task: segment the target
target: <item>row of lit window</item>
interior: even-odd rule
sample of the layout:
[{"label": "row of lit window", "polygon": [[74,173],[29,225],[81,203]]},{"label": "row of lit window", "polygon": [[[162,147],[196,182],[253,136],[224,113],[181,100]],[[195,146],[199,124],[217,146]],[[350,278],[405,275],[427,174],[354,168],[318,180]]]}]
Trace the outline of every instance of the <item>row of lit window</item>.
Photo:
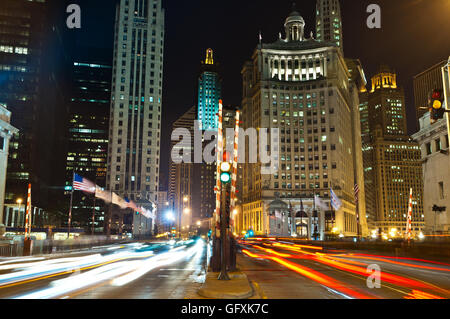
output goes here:
[{"label": "row of lit window", "polygon": [[11,53],[21,54],[26,55],[28,54],[28,48],[21,47],[17,47],[0,45],[0,52]]}]

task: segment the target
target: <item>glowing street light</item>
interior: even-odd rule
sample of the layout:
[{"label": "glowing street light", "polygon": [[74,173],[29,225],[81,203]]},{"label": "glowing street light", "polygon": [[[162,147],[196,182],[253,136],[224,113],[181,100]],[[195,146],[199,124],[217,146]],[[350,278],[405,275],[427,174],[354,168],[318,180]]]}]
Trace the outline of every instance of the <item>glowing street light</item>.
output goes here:
[{"label": "glowing street light", "polygon": [[16,202],[18,205],[18,213],[19,215],[17,216],[20,216],[21,203],[24,201],[20,198],[19,197],[16,201]]},{"label": "glowing street light", "polygon": [[197,226],[201,226],[201,221],[197,221]]},{"label": "glowing street light", "polygon": [[190,213],[190,209],[189,208],[185,208],[184,211],[185,214],[189,214]]},{"label": "glowing street light", "polygon": [[167,220],[172,221],[176,220],[175,219],[174,213],[172,211],[168,211],[166,215]]}]

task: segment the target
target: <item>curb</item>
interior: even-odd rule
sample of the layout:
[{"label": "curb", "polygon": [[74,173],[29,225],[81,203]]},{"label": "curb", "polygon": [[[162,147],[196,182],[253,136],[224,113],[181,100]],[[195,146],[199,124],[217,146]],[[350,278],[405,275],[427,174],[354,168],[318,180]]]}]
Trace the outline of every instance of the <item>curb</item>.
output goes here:
[{"label": "curb", "polygon": [[204,285],[197,292],[198,295],[205,298],[214,299],[247,299],[251,298],[254,294],[254,290],[251,285],[245,273],[241,272],[235,272],[229,274],[231,281],[219,281],[217,278],[219,273],[208,273]]}]

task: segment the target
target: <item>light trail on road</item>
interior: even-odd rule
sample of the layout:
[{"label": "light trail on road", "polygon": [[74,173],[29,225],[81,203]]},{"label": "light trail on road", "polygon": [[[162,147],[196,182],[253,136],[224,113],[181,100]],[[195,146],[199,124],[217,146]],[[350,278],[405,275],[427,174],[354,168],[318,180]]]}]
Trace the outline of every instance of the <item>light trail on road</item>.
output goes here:
[{"label": "light trail on road", "polygon": [[[371,264],[371,261],[379,261],[390,265],[403,267],[406,270],[420,269],[433,271],[448,272],[450,269],[440,267],[410,263],[408,261],[422,262],[420,263],[429,262],[434,264],[449,265],[444,263],[434,262],[420,259],[401,257],[401,261],[391,260],[393,257],[365,254],[351,254],[345,253],[341,254],[320,252],[316,251],[314,252],[306,251],[307,249],[316,250],[323,250],[316,246],[292,244],[285,242],[260,242],[244,243],[250,247],[264,251],[267,255],[254,254],[247,250],[243,250],[243,253],[253,258],[269,259],[328,287],[346,295],[354,297],[374,298],[363,293],[358,296],[359,293],[352,288],[348,291],[343,291],[343,284],[328,276],[323,275],[320,271],[316,271],[299,265],[300,262],[316,262],[348,274],[352,274],[364,281],[372,276],[373,272],[368,270],[367,266]],[[435,293],[446,296],[450,296],[450,291],[425,281],[416,279],[409,276],[395,274],[391,271],[379,271],[379,278],[384,287],[399,292],[404,295],[403,298],[410,299],[439,299],[444,298],[435,294]],[[275,249],[289,251],[290,254],[273,250]],[[412,290],[406,291],[395,288],[395,286]],[[294,263],[285,259],[286,258],[296,262]],[[362,261],[352,260],[354,258]],[[394,286],[385,285],[388,283]]]},{"label": "light trail on road", "polygon": [[203,239],[196,242],[190,240],[178,247],[168,246],[168,251],[156,252],[150,250],[153,246],[146,246],[110,247],[112,252],[105,255],[97,254],[79,257],[44,259],[17,259],[18,263],[11,261],[0,266],[3,271],[10,270],[10,273],[0,275],[0,291],[10,288],[46,280],[58,277],[70,276],[66,278],[54,280],[42,289],[35,289],[15,296],[14,299],[47,299],[65,297],[80,290],[84,290],[101,285],[110,284],[112,288],[124,286],[136,280],[156,268],[172,264],[184,259],[197,256],[203,252],[205,245]]},{"label": "light trail on road", "polygon": [[330,277],[313,270],[309,268],[298,265],[279,257],[270,256],[266,256],[254,254],[249,251],[244,249],[243,253],[253,258],[265,258],[270,259],[306,277],[327,287],[337,291],[343,294],[348,298],[367,299],[374,299],[374,296],[367,295],[359,292],[353,289],[348,288],[342,283]]}]

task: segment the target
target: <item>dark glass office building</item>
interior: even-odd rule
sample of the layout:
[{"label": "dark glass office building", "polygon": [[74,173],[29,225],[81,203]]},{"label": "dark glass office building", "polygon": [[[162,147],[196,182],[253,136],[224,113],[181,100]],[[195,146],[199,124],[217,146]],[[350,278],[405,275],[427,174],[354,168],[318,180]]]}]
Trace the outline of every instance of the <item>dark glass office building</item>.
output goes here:
[{"label": "dark glass office building", "polygon": [[5,204],[14,204],[18,198],[26,199],[27,184],[32,183],[32,204],[46,209],[58,204],[54,195],[64,188],[64,153],[57,150],[63,150],[64,136],[64,123],[60,120],[65,117],[64,96],[64,81],[60,80],[65,60],[61,34],[63,25],[60,7],[64,1],[1,0],[0,5],[0,103],[4,104],[12,113],[11,124],[20,130],[13,137],[10,144]]},{"label": "dark glass office building", "polygon": [[[80,51],[87,57],[77,57],[73,58],[71,77],[72,81],[70,92],[69,108],[66,168],[66,192],[70,191],[74,172],[88,179],[101,187],[105,187],[106,181],[109,119],[109,109],[111,92],[112,64],[112,56],[102,50],[91,48],[84,48]],[[86,228],[89,232],[92,228],[92,215],[95,214],[95,232],[102,232],[104,217],[104,203],[100,200],[94,201],[94,196],[77,191],[74,195],[73,208],[73,221],[75,225]]]}]

